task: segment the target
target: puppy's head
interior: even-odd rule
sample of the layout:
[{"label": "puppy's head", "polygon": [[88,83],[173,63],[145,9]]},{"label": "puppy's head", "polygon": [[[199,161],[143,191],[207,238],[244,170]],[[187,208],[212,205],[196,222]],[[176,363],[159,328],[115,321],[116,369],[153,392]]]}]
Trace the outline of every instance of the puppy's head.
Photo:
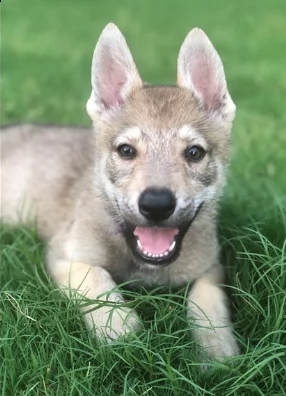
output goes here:
[{"label": "puppy's head", "polygon": [[124,37],[115,25],[109,24],[103,31],[96,46],[92,64],[92,92],[87,104],[87,110],[94,123],[96,136],[96,171],[99,176],[109,210],[122,225],[127,244],[136,260],[141,263],[157,264],[169,264],[178,257],[184,236],[194,220],[199,221],[200,212],[204,206],[208,207],[217,201],[225,181],[225,172],[228,161],[230,133],[235,113],[235,106],[228,92],[222,63],[215,49],[203,31],[196,28],[188,34],[180,49],[178,57],[177,86],[148,86],[142,82]]}]

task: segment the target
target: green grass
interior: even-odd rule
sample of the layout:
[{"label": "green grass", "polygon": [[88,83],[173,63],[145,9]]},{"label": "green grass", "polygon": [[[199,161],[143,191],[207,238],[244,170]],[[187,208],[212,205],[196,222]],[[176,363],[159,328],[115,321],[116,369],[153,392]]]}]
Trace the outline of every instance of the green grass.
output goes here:
[{"label": "green grass", "polygon": [[12,231],[3,227],[1,231],[2,249],[1,282],[1,353],[3,365],[1,375],[1,391],[3,396],[45,395],[174,396],[188,395],[281,396],[286,392],[286,179],[285,174],[286,124],[285,101],[286,93],[285,52],[286,1],[280,0],[199,2],[183,0],[105,1],[5,0],[2,4],[2,123],[28,122],[90,125],[84,106],[90,92],[90,66],[93,49],[100,31],[107,22],[114,21],[125,34],[144,80],[156,83],[174,83],[177,52],[185,34],[194,26],[201,26],[208,34],[220,53],[224,62],[230,91],[238,107],[233,136],[233,149],[228,186],[222,201],[219,228],[222,246],[222,257],[228,276],[227,290],[232,297],[233,319],[242,354],[228,363],[212,363],[208,372],[202,372],[195,356],[195,348],[185,320],[185,297],[183,289],[175,297],[165,290],[139,293],[126,292],[130,304],[137,308],[144,324],[142,332],[108,346],[102,346],[89,336],[75,307],[56,290],[44,271],[44,246],[33,232],[23,229]]}]

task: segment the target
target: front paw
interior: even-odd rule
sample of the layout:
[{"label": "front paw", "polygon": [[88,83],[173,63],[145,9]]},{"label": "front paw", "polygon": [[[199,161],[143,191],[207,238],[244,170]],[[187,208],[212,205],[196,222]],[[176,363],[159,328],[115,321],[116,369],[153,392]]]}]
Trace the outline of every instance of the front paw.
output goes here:
[{"label": "front paw", "polygon": [[239,350],[237,342],[233,334],[230,326],[212,328],[202,327],[198,328],[193,331],[194,336],[197,342],[200,347],[200,355],[202,359],[206,358],[209,360],[217,360],[221,361],[229,357],[233,357],[239,355]]},{"label": "front paw", "polygon": [[93,331],[95,336],[101,341],[110,342],[117,339],[122,336],[124,336],[131,332],[134,332],[140,329],[140,321],[138,316],[134,310],[126,307],[108,306],[95,307],[95,309],[90,312],[84,314],[85,320],[89,329]]},{"label": "front paw", "polygon": [[235,338],[232,332],[232,328],[227,300],[225,295],[221,288],[213,282],[217,281],[215,272],[211,272],[200,279],[195,283],[188,299],[188,315],[193,325],[193,334],[198,344],[201,348],[201,352],[210,359],[215,360],[222,360],[228,357],[232,357],[239,354],[239,349]]}]

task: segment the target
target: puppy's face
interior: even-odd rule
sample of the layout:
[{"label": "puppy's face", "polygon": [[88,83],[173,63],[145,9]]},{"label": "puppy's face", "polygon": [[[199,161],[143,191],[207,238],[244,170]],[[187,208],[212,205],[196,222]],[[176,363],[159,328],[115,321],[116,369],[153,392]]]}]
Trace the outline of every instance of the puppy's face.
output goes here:
[{"label": "puppy's face", "polygon": [[[230,131],[235,108],[227,92],[222,66],[217,54],[205,35],[199,30],[187,37],[181,48],[178,61],[178,86],[170,87],[149,87],[143,85],[126,44],[117,29],[115,36],[109,31],[104,33],[97,46],[93,66],[95,73],[95,80],[91,97],[88,103],[88,109],[97,130],[97,168],[108,203],[107,206],[123,228],[127,244],[138,263],[161,264],[169,264],[178,257],[184,235],[201,210],[211,202],[215,202],[221,191],[225,178],[225,171],[228,160]],[[116,49],[121,47],[123,65],[118,64],[119,55],[111,52],[106,55],[106,51],[114,40],[118,40]],[[197,52],[197,57],[193,58],[192,50]],[[97,78],[101,70],[101,80]],[[104,68],[101,62],[107,62]]]}]

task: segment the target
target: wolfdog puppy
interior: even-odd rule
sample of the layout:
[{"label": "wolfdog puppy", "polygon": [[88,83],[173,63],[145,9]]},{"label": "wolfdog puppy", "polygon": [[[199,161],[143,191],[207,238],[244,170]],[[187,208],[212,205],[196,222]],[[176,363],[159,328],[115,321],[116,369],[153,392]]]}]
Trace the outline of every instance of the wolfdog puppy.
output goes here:
[{"label": "wolfdog puppy", "polygon": [[[107,24],[97,43],[92,60],[92,92],[87,104],[87,110],[95,129],[26,125],[5,127],[1,134],[2,152],[1,180],[2,184],[1,211],[2,220],[11,224],[28,223],[36,219],[39,234],[48,241],[47,267],[55,283],[69,295],[84,295],[92,300],[92,306],[80,306],[87,325],[100,339],[111,340],[139,328],[139,320],[135,311],[123,304],[123,298],[116,285],[125,281],[138,281],[149,286],[170,284],[177,286],[193,283],[188,299],[187,314],[190,321],[195,321],[193,336],[210,358],[216,359],[237,355],[238,347],[232,332],[229,312],[225,296],[220,286],[223,281],[223,270],[219,260],[219,249],[216,230],[216,209],[225,181],[229,156],[231,128],[235,113],[235,106],[228,92],[223,66],[220,57],[204,32],[196,27],[187,35],[179,51],[177,65],[177,84],[173,86],[150,86],[143,83],[123,35],[114,24]],[[108,304],[99,304],[99,299],[113,303],[115,309]]]}]

